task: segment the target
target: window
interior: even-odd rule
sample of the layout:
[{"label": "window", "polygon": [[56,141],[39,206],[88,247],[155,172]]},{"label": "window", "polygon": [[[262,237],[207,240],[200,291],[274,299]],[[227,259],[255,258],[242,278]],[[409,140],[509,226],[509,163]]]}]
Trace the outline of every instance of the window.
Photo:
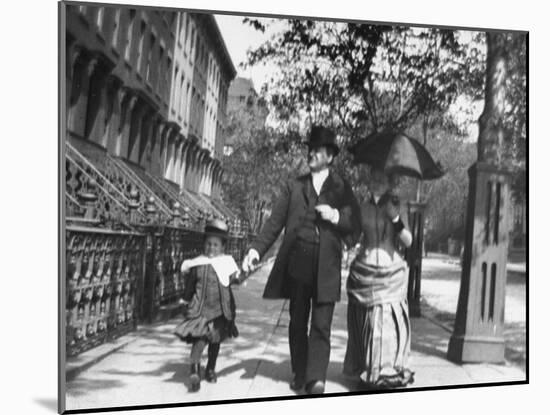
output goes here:
[{"label": "window", "polygon": [[172,91],[172,108],[176,113],[177,114],[179,110],[178,106],[178,102],[177,99],[179,95],[178,92],[178,82],[177,82],[179,78],[179,68],[177,64],[176,63],[175,73],[174,77],[173,82],[174,87]]},{"label": "window", "polygon": [[193,56],[194,50],[195,37],[195,33],[194,26],[191,30],[190,48],[189,53],[190,58]]},{"label": "window", "polygon": [[183,23],[183,19],[181,14],[179,12],[177,15],[178,29],[177,36],[176,38],[178,43],[181,44],[182,37]]},{"label": "window", "polygon": [[143,49],[145,41],[145,29],[148,27],[142,19],[141,24],[139,30],[139,47],[138,51],[137,68],[137,72],[141,72],[143,65]]},{"label": "window", "polygon": [[181,77],[180,88],[180,98],[179,96],[180,106],[179,104],[180,111],[178,112],[179,116],[183,119],[184,118],[185,110],[185,102],[184,85],[185,77],[183,73],[182,73]]},{"label": "window", "polygon": [[130,61],[132,41],[133,35],[133,26],[134,28],[136,10],[134,9],[130,9],[129,12],[127,29],[126,38],[125,51],[124,55],[126,60]]},{"label": "window", "polygon": [[201,48],[200,50],[201,44],[200,39],[197,35],[196,45],[196,49],[195,60],[197,63],[198,64],[200,56],[200,54]]},{"label": "window", "polygon": [[104,30],[103,29],[104,15],[104,7],[99,7],[98,9],[96,21],[97,26],[100,31]]},{"label": "window", "polygon": [[184,50],[185,52],[186,48],[189,32],[189,16],[186,12],[185,14],[186,18],[185,19],[185,34],[183,46],[184,46]]},{"label": "window", "polygon": [[[190,97],[190,83],[191,82],[187,81],[186,94],[187,101],[189,104],[191,98]],[[187,111],[184,115],[185,119],[185,122],[189,122],[188,112]]]},{"label": "window", "polygon": [[114,49],[118,49],[119,25],[120,27],[120,16],[121,10],[119,7],[115,12],[114,22],[113,27],[112,42],[112,46]]},{"label": "window", "polygon": [[155,81],[156,81],[156,88],[162,95],[164,87],[163,85],[164,75],[167,71],[164,67],[164,49],[161,45],[159,51],[159,63]]},{"label": "window", "polygon": [[174,12],[168,12],[169,19],[168,19],[170,23],[170,29],[173,30],[174,30],[174,25],[176,17],[176,13]]},{"label": "window", "polygon": [[153,69],[151,65],[152,65],[154,58],[154,52],[155,48],[156,38],[154,34],[150,34],[150,42],[147,61],[146,74],[146,80],[150,82],[152,85],[153,81]]},{"label": "window", "polygon": [[178,37],[178,41],[185,50],[185,43],[184,39],[185,29],[185,24],[184,13],[178,13],[179,29]]},{"label": "window", "polygon": [[167,59],[167,67],[165,68],[164,75],[164,88],[163,93],[165,92],[169,85],[169,75],[171,70],[172,64],[172,60],[170,56],[168,56]]}]

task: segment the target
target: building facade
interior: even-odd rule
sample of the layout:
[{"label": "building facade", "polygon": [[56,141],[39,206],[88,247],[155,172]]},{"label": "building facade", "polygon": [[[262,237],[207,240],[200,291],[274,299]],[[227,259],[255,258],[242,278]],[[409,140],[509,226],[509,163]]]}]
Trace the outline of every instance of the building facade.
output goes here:
[{"label": "building facade", "polygon": [[66,26],[61,47],[65,57],[65,110],[62,114],[66,139],[64,146],[65,205],[62,211],[64,223],[65,277],[64,314],[66,356],[74,356],[135,329],[137,322],[149,322],[181,312],[179,300],[183,292],[184,277],[179,271],[183,260],[201,253],[206,220],[216,217],[226,220],[230,228],[225,250],[239,262],[247,245],[246,227],[220,198],[221,164],[219,157],[224,140],[227,87],[236,74],[213,16],[158,9],[62,4],[62,21]]},{"label": "building facade", "polygon": [[221,168],[219,159],[223,141],[227,87],[236,73],[213,15],[150,9],[68,5],[67,10],[66,58],[67,141],[82,151],[92,147],[103,148],[110,154],[167,181],[176,188],[216,198],[220,197]]}]

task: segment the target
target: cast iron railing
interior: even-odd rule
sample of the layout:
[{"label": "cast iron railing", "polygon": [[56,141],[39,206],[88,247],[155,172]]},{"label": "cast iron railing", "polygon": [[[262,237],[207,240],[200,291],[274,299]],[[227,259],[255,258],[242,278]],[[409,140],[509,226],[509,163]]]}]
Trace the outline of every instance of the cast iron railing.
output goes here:
[{"label": "cast iron railing", "polygon": [[[151,187],[127,166],[122,167],[123,161],[112,158],[100,149],[86,147],[86,156],[67,143],[65,212],[66,236],[66,326],[67,356],[73,356],[135,329],[137,321],[148,321],[169,316],[178,311],[185,281],[179,270],[184,259],[195,257],[203,251],[203,229],[206,219],[215,215],[205,213],[209,206],[200,196],[193,196],[195,218],[189,221],[185,214],[188,210],[182,209],[176,204],[171,211],[161,197],[151,195],[160,188],[170,198],[180,200],[184,197],[157,183]],[[248,228],[233,215],[228,221],[230,232],[225,250],[240,264],[248,243]],[[89,158],[88,150],[96,155]],[[225,211],[218,206],[218,214]]]},{"label": "cast iron railing", "polygon": [[174,198],[183,202],[185,207],[189,209],[188,213],[195,219],[199,219],[201,212],[201,207],[197,205],[195,201],[190,198],[186,193],[179,193],[174,189],[173,189],[161,178],[156,177],[146,171],[145,170],[145,174],[150,178],[151,182],[155,183],[156,185]]},{"label": "cast iron railing", "polygon": [[66,226],[66,330],[67,356],[73,356],[111,339],[126,333],[135,328],[136,320],[141,314],[141,301],[144,279],[144,265],[146,236],[141,233],[117,231],[76,226]]},{"label": "cast iron railing", "polygon": [[146,223],[146,216],[143,209],[136,200],[132,200],[121,192],[99,171],[85,159],[68,151],[66,155],[66,196],[67,216],[81,216],[84,209],[91,207],[95,211],[91,214],[99,220],[110,220],[125,223],[132,221],[138,223]]},{"label": "cast iron railing", "polygon": [[196,219],[192,215],[190,216],[188,212],[189,209],[185,209],[185,204],[182,204],[180,198],[168,192],[163,188],[157,185],[155,181],[151,180],[151,176],[144,173],[147,173],[138,167],[130,164],[119,158],[114,157],[107,154],[108,162],[114,164],[132,180],[139,189],[147,189],[146,192],[149,196],[149,200],[153,195],[156,206],[165,207],[165,214],[173,214],[174,210],[177,210],[181,218],[188,216],[189,226]]},{"label": "cast iron railing", "polygon": [[[91,176],[96,180],[101,187],[108,188],[113,197],[129,206],[135,203],[139,212],[146,217],[148,209],[154,205],[155,209],[156,221],[162,223],[166,223],[172,219],[172,210],[149,188],[141,181],[124,170],[109,157],[106,151],[102,149],[97,149],[91,146],[87,147],[85,156],[81,153],[67,141],[66,146],[66,157],[74,162],[84,169]],[[138,221],[140,224],[144,221]]]}]

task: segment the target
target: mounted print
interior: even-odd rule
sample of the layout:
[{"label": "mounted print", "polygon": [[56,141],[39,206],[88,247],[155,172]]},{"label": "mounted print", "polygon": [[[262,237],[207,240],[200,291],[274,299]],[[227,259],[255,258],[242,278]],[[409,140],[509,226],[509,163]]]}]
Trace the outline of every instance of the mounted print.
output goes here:
[{"label": "mounted print", "polygon": [[318,399],[324,396],[402,392],[455,387],[527,383],[527,106],[528,32],[333,19],[329,17],[276,16],[142,6],[60,2],[60,198],[59,411],[67,413],[104,410],[152,408],[273,399]]}]

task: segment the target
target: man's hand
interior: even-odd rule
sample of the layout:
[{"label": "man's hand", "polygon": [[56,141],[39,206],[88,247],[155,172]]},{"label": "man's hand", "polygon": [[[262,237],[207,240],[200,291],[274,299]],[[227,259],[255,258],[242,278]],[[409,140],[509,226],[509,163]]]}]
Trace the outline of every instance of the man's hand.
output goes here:
[{"label": "man's hand", "polygon": [[321,218],[334,224],[337,224],[339,220],[339,214],[338,210],[326,204],[321,204],[316,206],[315,205],[315,209],[318,213]]},{"label": "man's hand", "polygon": [[243,260],[242,266],[242,270],[246,273],[250,272],[252,269],[254,265],[254,263],[258,262],[260,258],[259,253],[254,249],[250,249]]}]

